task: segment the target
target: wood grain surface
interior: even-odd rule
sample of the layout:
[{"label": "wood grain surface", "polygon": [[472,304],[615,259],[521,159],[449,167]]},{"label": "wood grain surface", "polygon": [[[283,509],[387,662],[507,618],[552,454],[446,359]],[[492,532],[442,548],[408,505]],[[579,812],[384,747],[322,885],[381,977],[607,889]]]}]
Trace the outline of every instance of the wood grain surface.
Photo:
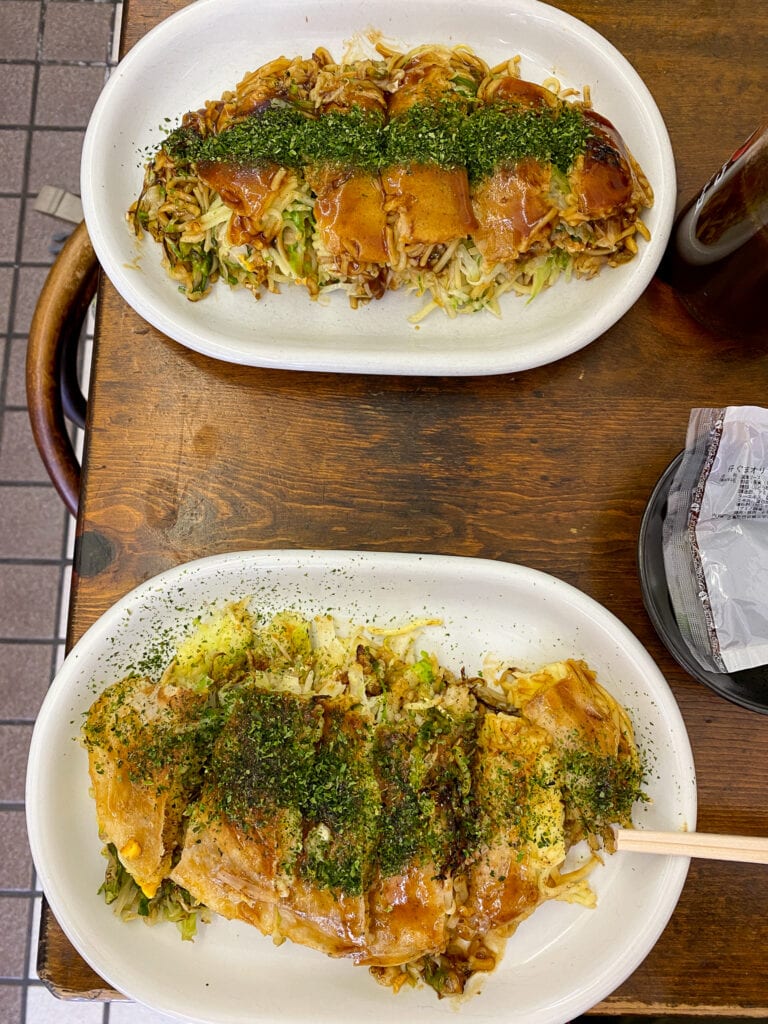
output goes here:
[{"label": "wood grain surface", "polygon": [[[768,718],[728,703],[689,677],[665,651],[644,609],[636,567],[640,518],[659,475],[682,446],[692,407],[766,403],[768,389],[768,331],[765,346],[715,338],[688,316],[669,287],[657,278],[623,319],[589,347],[553,365],[514,375],[467,379],[342,376],[246,368],[219,363],[184,349],[145,324],[104,281],[99,306],[68,639],[71,645],[100,614],[135,585],[181,561],[233,549],[307,547],[433,552],[501,559],[549,572],[580,588],[616,614],[646,646],[672,686],[690,734],[699,776],[699,831],[768,835]],[[677,163],[681,206],[759,123],[768,91],[768,9],[749,0],[634,0],[631,4],[577,0],[555,4],[600,31],[628,57],[652,91],[669,128]],[[768,1016],[768,875],[761,865],[694,861],[677,910],[647,960],[594,1013]],[[40,975],[59,995],[98,998],[115,996],[79,959],[46,908],[40,950]],[[127,0],[124,23],[124,51],[181,2]]]}]

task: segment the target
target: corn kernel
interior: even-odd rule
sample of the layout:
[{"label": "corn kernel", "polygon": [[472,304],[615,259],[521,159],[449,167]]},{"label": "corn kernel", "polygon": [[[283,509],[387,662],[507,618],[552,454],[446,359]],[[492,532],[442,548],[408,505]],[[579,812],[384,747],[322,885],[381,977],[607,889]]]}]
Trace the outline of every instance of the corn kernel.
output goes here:
[{"label": "corn kernel", "polygon": [[121,848],[120,853],[121,858],[132,859],[139,856],[141,853],[141,846],[136,840],[132,839]]}]

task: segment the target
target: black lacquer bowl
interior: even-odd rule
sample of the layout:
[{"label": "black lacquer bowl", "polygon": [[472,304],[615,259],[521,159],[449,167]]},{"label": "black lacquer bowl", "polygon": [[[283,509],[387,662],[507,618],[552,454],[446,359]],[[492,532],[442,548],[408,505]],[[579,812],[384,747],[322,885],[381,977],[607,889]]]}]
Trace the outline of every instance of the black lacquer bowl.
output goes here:
[{"label": "black lacquer bowl", "polygon": [[694,658],[680,632],[675,616],[668,589],[663,556],[663,527],[669,490],[682,457],[681,452],[665,470],[653,490],[641,522],[638,545],[638,564],[643,601],[649,616],[659,636],[675,660],[694,678],[728,700],[753,711],[768,714],[768,665],[731,673],[715,673],[703,669]]}]

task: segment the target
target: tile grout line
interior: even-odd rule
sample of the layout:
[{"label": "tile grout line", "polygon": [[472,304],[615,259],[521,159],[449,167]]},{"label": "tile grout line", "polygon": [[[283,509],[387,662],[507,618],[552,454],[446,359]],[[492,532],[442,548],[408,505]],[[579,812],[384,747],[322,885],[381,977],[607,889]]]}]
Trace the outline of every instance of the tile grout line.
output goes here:
[{"label": "tile grout line", "polygon": [[[0,557],[0,566],[13,565],[58,566],[64,566],[71,564],[71,559],[64,557],[49,557],[21,556],[17,557],[9,556],[4,557]],[[21,488],[27,486],[24,482],[12,485]]]},{"label": "tile grout line", "polygon": [[[38,488],[51,486],[49,481],[16,479],[11,478],[9,479],[0,480],[0,487],[7,486],[21,486]],[[6,411],[22,412],[26,412],[27,406],[21,407],[6,407]]]},{"label": "tile grout line", "polygon": [[[41,891],[34,888],[34,884],[31,887],[20,889],[6,889],[0,890],[0,898],[20,898],[32,901],[41,896]],[[1,809],[0,813],[12,813],[7,809]],[[34,867],[32,870],[32,881],[34,882]]]},{"label": "tile grout line", "polygon": [[47,637],[24,637],[0,636],[0,647],[5,644],[37,646],[59,645],[61,641],[57,638]]}]

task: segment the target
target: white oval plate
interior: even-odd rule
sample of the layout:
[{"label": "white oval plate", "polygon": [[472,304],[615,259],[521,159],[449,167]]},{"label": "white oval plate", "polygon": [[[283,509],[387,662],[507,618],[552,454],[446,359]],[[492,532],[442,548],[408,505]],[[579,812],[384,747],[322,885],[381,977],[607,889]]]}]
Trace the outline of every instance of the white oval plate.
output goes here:
[{"label": "white oval plate", "polygon": [[[573,17],[535,0],[472,0],[471,6],[455,0],[358,0],[353,4],[325,0],[199,0],[151,30],[128,54],[113,73],[94,110],[84,142],[81,189],[87,228],[102,267],[123,297],[145,320],[187,347],[216,358],[241,364],[322,371],[430,375],[476,375],[518,371],[549,363],[578,350],[609,329],[642,294],[657,269],[669,236],[676,198],[675,166],[666,127],[650,92],[625,58],[599,34]],[[645,218],[652,237],[633,261],[588,281],[561,281],[530,303],[513,295],[503,296],[503,318],[480,312],[451,320],[438,310],[416,327],[407,320],[420,306],[418,298],[395,292],[354,311],[341,293],[331,294],[326,305],[310,301],[304,290],[294,286],[256,302],[250,293],[218,283],[204,300],[190,304],[161,266],[160,247],[148,236],[139,244],[128,229],[124,215],[141,190],[145,155],[186,112],[234,87],[244,74],[280,54],[308,56],[320,44],[340,58],[344,41],[372,26],[410,46],[428,42],[471,45],[489,64],[521,53],[523,76],[540,82],[554,73],[568,87],[591,86],[594,107],[613,122],[644,169],[655,192],[655,204]]]},{"label": "white oval plate", "polygon": [[453,668],[476,671],[489,651],[529,668],[566,656],[586,659],[601,681],[629,710],[651,770],[646,789],[653,800],[636,814],[637,826],[658,829],[696,828],[696,790],[693,762],[685,727],[671,692],[648,653],[612,614],[573,587],[537,571],[495,561],[426,555],[316,551],[256,551],[214,556],[174,568],[139,586],[103,615],[75,646],[52,684],[36,723],[30,753],[26,802],[31,848],[43,889],[68,938],[96,971],[127,996],[183,1020],[235,1024],[305,1022],[393,1024],[405,1019],[430,1024],[462,1020],[561,1024],[587,1010],[620,985],[650,951],[674,910],[688,867],[688,859],[622,854],[610,857],[591,876],[599,898],[596,910],[558,903],[547,903],[519,926],[497,971],[488,978],[482,993],[457,1011],[427,988],[393,993],[377,985],[367,971],[288,942],[278,948],[251,927],[219,918],[202,928],[194,943],[182,943],[175,926],[120,922],[97,894],[104,870],[84,751],[75,740],[84,715],[97,693],[161,641],[170,646],[210,603],[253,594],[254,606],[270,612],[290,606],[311,615],[330,611],[341,621],[403,622],[414,615],[440,616],[445,625],[426,629],[420,641]]}]

